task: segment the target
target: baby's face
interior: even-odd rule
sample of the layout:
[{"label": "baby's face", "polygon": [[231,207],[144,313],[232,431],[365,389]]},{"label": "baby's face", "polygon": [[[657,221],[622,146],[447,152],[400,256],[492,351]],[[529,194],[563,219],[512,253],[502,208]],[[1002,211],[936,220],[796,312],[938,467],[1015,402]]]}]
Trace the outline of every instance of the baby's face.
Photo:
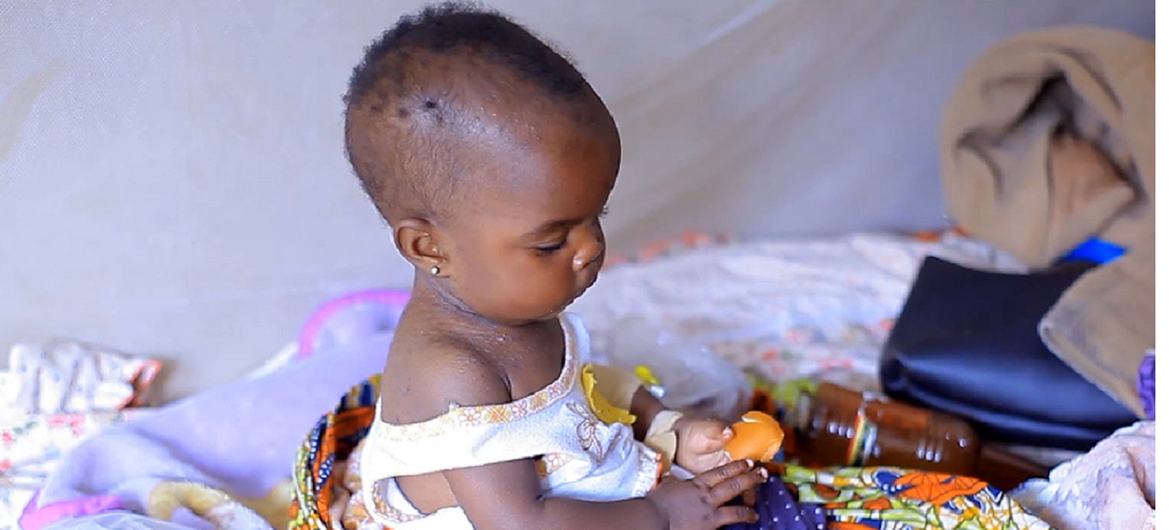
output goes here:
[{"label": "baby's face", "polygon": [[545,121],[526,141],[488,147],[475,172],[475,183],[491,183],[468,193],[467,210],[456,214],[447,231],[452,247],[448,264],[451,292],[477,314],[499,322],[533,322],[554,317],[593,284],[602,265],[606,249],[601,220],[620,165],[620,146],[616,130],[607,114],[601,124],[586,125],[570,119]]}]

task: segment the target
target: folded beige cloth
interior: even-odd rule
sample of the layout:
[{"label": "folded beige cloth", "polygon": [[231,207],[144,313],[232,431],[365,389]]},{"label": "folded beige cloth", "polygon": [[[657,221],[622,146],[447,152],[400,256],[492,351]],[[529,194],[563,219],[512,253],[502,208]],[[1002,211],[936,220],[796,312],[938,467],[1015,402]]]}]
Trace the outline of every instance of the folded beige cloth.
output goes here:
[{"label": "folded beige cloth", "polygon": [[1126,256],[1089,272],[1073,285],[1043,319],[1038,330],[1045,343],[1066,363],[1140,416],[1145,416],[1134,385],[1142,355],[1154,346],[1154,43],[1125,33],[1089,27],[1065,27],[1026,33],[999,44],[967,70],[945,112],[940,139],[943,184],[951,212],[960,228],[1012,253],[1031,266],[1041,269],[1093,235],[1127,248]]}]

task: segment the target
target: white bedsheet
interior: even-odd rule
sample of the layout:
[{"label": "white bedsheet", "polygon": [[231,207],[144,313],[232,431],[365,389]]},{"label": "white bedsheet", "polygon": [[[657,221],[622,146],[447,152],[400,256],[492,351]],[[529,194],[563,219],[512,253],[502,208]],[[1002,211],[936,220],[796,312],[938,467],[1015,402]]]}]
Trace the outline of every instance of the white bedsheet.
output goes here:
[{"label": "white bedsheet", "polygon": [[972,267],[1005,271],[1023,271],[1020,262],[979,242],[949,233],[933,243],[912,237],[883,234],[859,234],[829,239],[771,241],[708,246],[646,263],[623,264],[603,272],[596,285],[569,309],[583,316],[598,352],[604,355],[634,355],[615,348],[631,333],[640,332],[623,323],[637,322],[662,330],[683,342],[705,346],[671,354],[720,355],[739,368],[752,370],[774,381],[806,377],[825,378],[862,390],[878,390],[877,369],[880,350],[926,255],[934,255]]}]

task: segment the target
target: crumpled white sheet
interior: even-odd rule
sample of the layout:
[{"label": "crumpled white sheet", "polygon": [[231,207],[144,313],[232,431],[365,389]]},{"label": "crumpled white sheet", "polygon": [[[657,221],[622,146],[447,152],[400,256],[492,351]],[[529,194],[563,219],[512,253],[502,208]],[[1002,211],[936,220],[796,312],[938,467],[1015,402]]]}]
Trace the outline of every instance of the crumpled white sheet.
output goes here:
[{"label": "crumpled white sheet", "polygon": [[1134,530],[1155,528],[1155,421],[1144,421],[1119,430],[1098,444],[1089,452],[1059,466],[1052,471],[1048,480],[1030,480],[1011,494],[1021,505],[1054,526],[1066,530]]},{"label": "crumpled white sheet", "polygon": [[106,427],[123,420],[123,407],[138,401],[160,369],[160,363],[153,359],[116,352],[103,347],[67,340],[56,340],[42,344],[16,344],[9,351],[9,371],[0,372],[0,529],[16,528],[18,516],[50,473],[54,471],[64,454]]},{"label": "crumpled white sheet", "polygon": [[0,411],[45,414],[114,411],[124,408],[143,392],[157,374],[161,366],[157,360],[128,355],[97,346],[69,340],[57,340],[43,344],[23,343],[12,346],[9,353],[9,371],[0,373]]},{"label": "crumpled white sheet", "polygon": [[[878,390],[877,372],[880,350],[926,255],[934,255],[974,268],[1014,272],[1026,270],[1016,259],[981,242],[948,232],[935,242],[904,235],[865,233],[833,238],[768,241],[705,246],[646,263],[628,263],[604,271],[593,288],[568,309],[583,317],[598,355],[612,358],[631,331],[628,322],[638,321],[670,335],[675,343],[697,346],[687,349],[694,355],[720,355],[740,369],[748,369],[774,381],[816,376],[862,390]],[[712,377],[712,387],[722,378]]]}]

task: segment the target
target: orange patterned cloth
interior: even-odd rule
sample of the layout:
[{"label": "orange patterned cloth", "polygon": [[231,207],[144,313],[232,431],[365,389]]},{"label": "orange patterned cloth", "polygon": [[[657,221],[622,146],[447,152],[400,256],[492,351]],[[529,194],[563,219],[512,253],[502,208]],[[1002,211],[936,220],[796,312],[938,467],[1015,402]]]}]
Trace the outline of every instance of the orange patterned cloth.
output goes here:
[{"label": "orange patterned cloth", "polygon": [[[294,472],[294,497],[290,510],[289,530],[330,530],[336,528],[356,528],[356,526],[342,526],[337,510],[331,510],[340,495],[348,495],[343,480],[338,480],[344,468],[338,464],[345,462],[368,432],[373,422],[381,375],[375,375],[351,389],[341,400],[338,406],[319,420],[306,437],[298,454]],[[337,503],[343,507],[350,502]]]},{"label": "orange patterned cloth", "polygon": [[771,469],[788,485],[797,489],[799,502],[822,504],[829,521],[827,528],[836,530],[957,529],[985,530],[1007,528],[1026,530],[1050,529],[1048,524],[1027,512],[1005,493],[977,479],[949,474],[881,467],[816,470],[790,465],[780,465]]}]

